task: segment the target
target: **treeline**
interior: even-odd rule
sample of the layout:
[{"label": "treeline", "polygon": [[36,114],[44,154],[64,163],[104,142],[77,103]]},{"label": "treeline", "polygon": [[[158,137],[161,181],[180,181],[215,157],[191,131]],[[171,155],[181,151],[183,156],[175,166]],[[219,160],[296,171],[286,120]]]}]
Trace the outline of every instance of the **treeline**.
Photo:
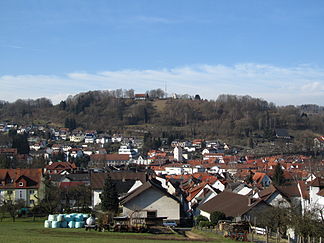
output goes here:
[{"label": "treeline", "polygon": [[198,96],[185,95],[178,99],[165,98],[166,94],[160,89],[152,90],[146,92],[151,99],[144,100],[134,100],[134,90],[124,90],[120,89],[112,91],[91,91],[70,97],[56,105],[52,105],[51,101],[45,98],[34,100],[18,100],[13,103],[2,102],[0,108],[0,120],[10,120],[20,123],[24,122],[28,123],[40,120],[73,128],[77,126],[87,129],[94,129],[103,131],[122,130],[127,126],[134,125],[155,125],[147,126],[147,130],[153,127],[152,135],[162,137],[162,133],[169,132],[173,130],[182,131],[185,137],[222,137],[247,138],[259,136],[271,139],[274,135],[274,130],[278,128],[285,128],[290,130],[303,131],[307,130],[311,133],[324,134],[324,108],[316,105],[290,106],[277,106],[261,99],[253,98],[249,96],[221,95],[215,100],[203,100]]}]

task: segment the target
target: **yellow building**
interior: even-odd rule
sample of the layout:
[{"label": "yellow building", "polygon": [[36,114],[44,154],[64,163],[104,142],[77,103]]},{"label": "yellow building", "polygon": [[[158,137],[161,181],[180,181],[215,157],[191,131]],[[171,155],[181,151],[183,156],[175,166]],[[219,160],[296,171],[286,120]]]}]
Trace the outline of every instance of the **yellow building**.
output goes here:
[{"label": "yellow building", "polygon": [[21,200],[25,201],[25,205],[28,207],[31,207],[37,204],[42,197],[41,187],[42,179],[42,169],[0,169],[0,206],[4,200],[9,200],[14,201]]}]

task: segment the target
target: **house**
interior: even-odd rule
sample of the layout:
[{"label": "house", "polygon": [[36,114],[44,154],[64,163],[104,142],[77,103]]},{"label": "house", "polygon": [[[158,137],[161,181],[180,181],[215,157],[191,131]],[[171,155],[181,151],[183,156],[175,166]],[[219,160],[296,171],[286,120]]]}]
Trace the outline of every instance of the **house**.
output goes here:
[{"label": "house", "polygon": [[138,156],[138,158],[132,161],[136,164],[139,165],[149,165],[149,163],[148,159],[146,159],[142,156]]},{"label": "house", "polygon": [[84,154],[82,150],[78,148],[71,148],[67,153],[67,157],[69,157],[69,156],[73,158],[79,158],[83,156]]},{"label": "house", "polygon": [[173,153],[174,155],[174,160],[180,162],[184,161],[183,160],[182,148],[180,146],[176,146],[174,149]]},{"label": "house", "polygon": [[187,198],[189,210],[193,211],[195,216],[195,214],[200,211],[195,209],[197,208],[197,207],[202,204],[208,201],[220,193],[220,191],[211,187],[208,183],[204,182],[202,182],[189,190]]},{"label": "house", "polygon": [[[74,173],[72,174],[50,174],[50,176],[51,182],[57,185],[60,185],[61,183],[74,183],[79,182],[77,183],[89,186],[90,184],[90,175],[87,173]],[[67,185],[69,184],[65,184]]]},{"label": "house", "polygon": [[26,206],[29,207],[34,206],[34,204],[38,204],[39,199],[42,199],[43,195],[42,189],[42,169],[0,169],[0,198],[2,201],[0,201],[0,205],[3,203],[3,200],[13,200],[11,201],[20,200],[24,200]]},{"label": "house", "polygon": [[91,133],[87,133],[84,138],[84,142],[87,144],[88,143],[92,144],[95,143],[96,138],[95,134]]},{"label": "house", "polygon": [[91,155],[90,156],[90,161],[89,166],[93,168],[96,167],[102,168],[110,166],[116,166],[125,165],[130,163],[130,158],[128,154],[93,154]]},{"label": "house", "polygon": [[148,94],[135,94],[134,98],[135,96],[135,100],[145,100],[149,98]]},{"label": "house", "polygon": [[290,202],[287,195],[286,195],[274,185],[270,185],[269,187],[258,192],[252,197],[261,199],[267,203],[268,204],[275,207],[287,208],[290,207]]},{"label": "house", "polygon": [[218,153],[207,153],[203,154],[203,160],[209,160],[218,161],[220,163],[225,163],[224,160],[224,154]]},{"label": "house", "polygon": [[12,157],[17,156],[18,153],[16,148],[0,148],[0,155],[2,155],[6,157]]},{"label": "house", "polygon": [[283,139],[291,139],[291,136],[289,134],[287,129],[275,129],[275,132],[276,138]]},{"label": "house", "polygon": [[181,215],[181,204],[179,199],[169,193],[157,182],[152,180],[148,180],[148,181],[122,198],[120,202],[122,206],[123,210],[122,214],[125,216],[129,216],[136,211],[145,212],[153,217],[162,217],[168,220],[172,220],[180,223]]},{"label": "house", "polygon": [[118,149],[118,154],[122,154],[127,155],[131,158],[136,158],[138,155],[138,149],[133,148],[130,144],[128,145],[124,145],[120,146],[119,151]]},{"label": "house", "polygon": [[256,172],[253,176],[252,178],[254,182],[258,185],[260,185],[264,187],[268,187],[271,183],[272,181],[268,175],[266,173],[262,172]]},{"label": "house", "polygon": [[324,136],[322,136],[314,138],[314,147],[320,150],[323,150],[324,148]]},{"label": "house", "polygon": [[224,191],[208,201],[198,207],[200,210],[200,214],[210,219],[210,216],[213,212],[218,211],[224,213],[227,218],[231,218],[232,220],[237,222],[245,220],[251,220],[257,219],[257,216],[265,210],[271,207],[261,199],[253,199],[248,196],[246,196],[227,191]]},{"label": "house", "polygon": [[96,138],[96,143],[99,144],[104,144],[111,143],[112,141],[112,140],[111,136],[101,136]]},{"label": "house", "polygon": [[202,155],[207,154],[216,154],[218,152],[217,149],[211,147],[203,149],[202,154]]},{"label": "house", "polygon": [[252,194],[253,191],[252,188],[251,188],[245,184],[243,183],[239,184],[233,191],[235,193],[242,195],[248,195]]},{"label": "house", "polygon": [[134,189],[134,185],[141,185],[146,182],[147,178],[146,174],[143,172],[138,172],[122,171],[122,172],[100,173],[91,173],[90,176],[90,184],[91,190],[92,206],[93,208],[101,203],[101,201],[100,196],[103,190],[105,179],[107,178],[108,174],[116,185],[116,187],[118,194],[120,197],[124,195],[129,192],[133,187]]},{"label": "house", "polygon": [[70,136],[70,141],[72,142],[79,143],[84,141],[85,137],[83,134],[74,134]]},{"label": "house", "polygon": [[66,162],[53,162],[44,167],[44,173],[51,174],[68,174],[72,173],[76,171],[77,167],[74,163]]},{"label": "house", "polygon": [[310,183],[309,188],[309,201],[310,205],[309,209],[318,211],[318,216],[323,218],[324,206],[324,179],[318,177]]}]

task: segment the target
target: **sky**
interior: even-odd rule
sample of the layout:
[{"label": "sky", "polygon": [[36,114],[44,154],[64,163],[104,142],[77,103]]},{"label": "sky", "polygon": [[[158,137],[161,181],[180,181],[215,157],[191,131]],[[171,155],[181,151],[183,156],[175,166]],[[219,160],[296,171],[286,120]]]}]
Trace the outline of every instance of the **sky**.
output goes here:
[{"label": "sky", "polygon": [[166,89],[167,93],[198,95],[205,99],[215,99],[221,94],[249,95],[257,98],[261,98],[279,105],[324,104],[324,1],[320,0],[266,0],[114,0],[0,0],[0,99],[12,102],[19,98],[23,99],[45,97],[50,98],[55,104],[71,95],[91,90],[134,89],[136,93],[142,93],[147,90],[159,88]]}]

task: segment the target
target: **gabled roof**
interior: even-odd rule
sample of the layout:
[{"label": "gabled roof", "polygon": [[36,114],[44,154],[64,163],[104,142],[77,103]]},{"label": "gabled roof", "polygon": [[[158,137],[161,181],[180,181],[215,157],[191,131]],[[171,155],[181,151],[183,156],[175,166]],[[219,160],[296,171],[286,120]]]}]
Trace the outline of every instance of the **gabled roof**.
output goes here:
[{"label": "gabled roof", "polygon": [[186,199],[188,202],[192,200],[194,198],[195,198],[196,195],[208,185],[206,182],[203,182],[190,189],[188,193],[189,193],[188,197]]},{"label": "gabled roof", "polygon": [[54,169],[63,170],[68,170],[75,169],[77,168],[75,164],[74,163],[66,162],[54,162],[51,164],[46,166],[46,169],[49,170],[56,170]]},{"label": "gabled roof", "polygon": [[61,182],[59,186],[61,188],[67,188],[76,187],[80,185],[84,185],[84,183],[79,181],[75,181],[71,182]]},{"label": "gabled roof", "polygon": [[40,184],[42,176],[42,169],[0,169],[0,180],[4,181],[6,177],[8,177],[13,181],[12,183],[4,184],[0,186],[0,189],[5,188],[16,188],[16,183],[23,179],[27,182],[27,185],[21,186],[18,187],[21,188],[38,188]]},{"label": "gabled roof", "polygon": [[261,184],[262,181],[266,175],[266,173],[262,172],[256,172],[253,176],[253,182],[254,180],[257,184]]},{"label": "gabled roof", "polygon": [[317,194],[318,195],[324,197],[324,188],[320,190]]},{"label": "gabled roof", "polygon": [[318,177],[314,179],[310,184],[310,186],[315,187],[323,187],[324,185],[324,179]]},{"label": "gabled roof", "polygon": [[149,180],[136,189],[128,194],[123,198],[122,197],[121,203],[122,205],[125,204],[140,195],[147,190],[151,188],[159,191],[167,196],[180,203],[178,199],[166,191],[161,185],[157,183],[152,181],[153,180]]},{"label": "gabled roof", "polygon": [[121,172],[101,173],[91,173],[90,176],[90,180],[91,188],[94,190],[100,190],[104,187],[104,182],[108,175],[109,174],[112,180],[115,181],[127,182],[129,180],[134,182],[139,179],[142,183],[145,183],[147,179],[146,176],[145,172],[137,172],[121,171]]},{"label": "gabled roof", "polygon": [[260,203],[265,203],[264,201],[260,199],[255,199],[250,205],[250,198],[247,196],[242,195],[227,191],[223,191],[223,192],[219,194],[202,205],[201,204],[198,208],[203,211],[210,213],[217,211],[223,212],[227,217],[236,217],[244,215],[246,213],[252,209]]},{"label": "gabled roof", "polygon": [[81,181],[85,182],[90,181],[90,175],[87,173],[81,173],[83,174],[75,173],[77,174],[72,173],[70,174],[65,175],[57,174],[51,174],[50,177],[52,181],[60,182],[66,178],[67,178],[72,181]]},{"label": "gabled roof", "polygon": [[271,184],[270,186],[265,189],[261,190],[259,193],[259,197],[265,201],[267,201],[271,196],[272,195],[277,192],[277,193],[281,195],[285,198],[287,199],[289,198],[289,194],[288,196],[283,190],[281,190],[277,187]]},{"label": "gabled roof", "polygon": [[128,161],[130,160],[130,156],[126,154],[92,154],[94,155],[90,155],[91,160],[96,160],[113,161]]}]

